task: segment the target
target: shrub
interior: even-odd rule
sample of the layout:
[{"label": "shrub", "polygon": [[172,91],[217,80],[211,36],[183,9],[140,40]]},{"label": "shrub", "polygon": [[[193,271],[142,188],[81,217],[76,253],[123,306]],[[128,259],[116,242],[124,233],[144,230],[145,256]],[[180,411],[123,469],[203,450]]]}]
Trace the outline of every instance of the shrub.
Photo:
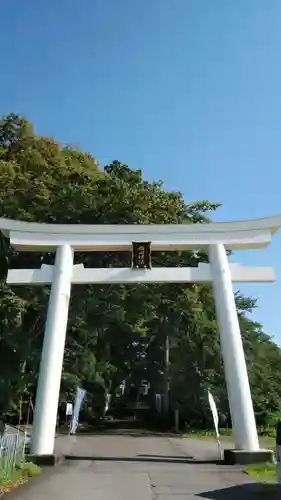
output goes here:
[{"label": "shrub", "polygon": [[21,464],[17,465],[17,467],[20,471],[21,470],[23,476],[32,477],[40,475],[41,471],[40,467],[35,464],[31,462],[22,462]]}]

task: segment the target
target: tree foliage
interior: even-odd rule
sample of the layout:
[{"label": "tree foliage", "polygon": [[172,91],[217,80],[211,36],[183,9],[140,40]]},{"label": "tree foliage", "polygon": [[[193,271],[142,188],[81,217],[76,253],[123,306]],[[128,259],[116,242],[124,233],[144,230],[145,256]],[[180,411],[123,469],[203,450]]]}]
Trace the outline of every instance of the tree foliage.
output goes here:
[{"label": "tree foliage", "polygon": [[[88,390],[88,405],[103,401],[106,392],[115,390],[123,379],[139,381],[145,378],[150,381],[151,393],[163,392],[165,348],[165,338],[169,337],[170,353],[169,375],[171,408],[180,403],[184,419],[192,425],[207,424],[210,418],[205,391],[210,387],[218,401],[221,414],[227,422],[229,415],[211,286],[194,284],[140,285],[100,285],[74,286],[72,290],[60,399],[61,404],[73,396],[78,383]],[[116,160],[102,169],[91,155],[70,147],[62,147],[53,139],[36,135],[28,122],[19,116],[10,115],[0,120],[0,216],[35,222],[86,224],[174,224],[184,224],[210,222],[209,216],[220,204],[203,201],[186,203],[179,192],[166,192],[162,183],[145,181],[140,170],[135,171]],[[49,292],[49,287],[9,287],[5,281],[8,268],[37,268],[44,263],[53,263],[54,256],[50,253],[20,253],[9,247],[9,243],[1,235],[0,328],[0,408],[2,414],[12,416],[17,415],[20,398],[35,397],[36,386]],[[266,425],[273,414],[280,410],[281,382],[280,365],[281,357],[280,350],[263,331],[262,326],[252,321],[249,316],[256,302],[237,294],[236,298],[256,413],[260,424]],[[130,265],[130,256],[127,252],[76,253],[75,260],[89,267],[120,267]],[[153,266],[196,266],[200,262],[208,262],[205,252],[158,252],[153,255]]]}]

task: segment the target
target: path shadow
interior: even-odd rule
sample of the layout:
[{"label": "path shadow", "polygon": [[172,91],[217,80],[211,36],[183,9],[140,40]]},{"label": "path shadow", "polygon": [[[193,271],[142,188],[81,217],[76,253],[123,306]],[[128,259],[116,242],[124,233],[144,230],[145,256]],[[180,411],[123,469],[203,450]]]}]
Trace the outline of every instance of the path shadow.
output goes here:
[{"label": "path shadow", "polygon": [[173,456],[167,455],[163,455],[145,454],[137,454],[137,457],[140,457],[145,460],[147,458],[153,458],[168,459],[172,459],[170,460],[176,459],[180,459],[184,460],[192,458],[191,456],[184,455],[184,456],[182,455],[178,457],[174,455]]},{"label": "path shadow", "polygon": [[[83,426],[78,429],[77,436],[87,436],[91,435],[98,436],[118,436],[141,437],[178,437],[180,434],[168,429],[151,426],[147,426],[141,421],[136,421],[132,419],[117,419],[113,420],[107,420],[101,421],[94,425],[88,425],[83,428]],[[69,429],[61,426],[58,430],[58,435],[64,435],[69,433]]]},{"label": "path shadow", "polygon": [[137,457],[141,457],[145,462],[147,458],[160,458],[171,459],[172,462],[174,460],[172,459],[177,459],[189,464],[206,464],[221,465],[225,465],[224,461],[223,460],[213,459],[197,459],[191,456],[185,455],[186,456],[174,457],[176,456],[158,455],[138,454]]},{"label": "path shadow", "polygon": [[[90,429],[92,430],[87,429],[83,430],[83,429],[79,430],[76,435],[77,437],[82,436],[80,437],[89,436],[120,436],[133,437],[152,438],[150,437],[156,438],[160,438],[164,437],[169,438],[169,437],[173,438],[177,437],[178,438],[180,434],[170,431],[152,431],[144,429],[145,430],[137,429],[130,429],[122,428],[124,429],[111,428],[113,429],[105,428]],[[58,435],[68,435],[69,431],[60,429]]]},{"label": "path shadow", "polygon": [[77,455],[71,454],[73,455],[65,455],[65,459],[70,461],[81,460],[89,461],[108,462],[119,462],[152,463],[159,463],[182,464],[202,464],[219,465],[223,465],[223,461],[213,460],[198,460],[194,459],[190,456],[181,456],[143,455],[139,455],[134,457],[102,456],[89,456]]},{"label": "path shadow", "polygon": [[248,484],[230,487],[217,490],[204,492],[197,494],[198,500],[201,498],[208,500],[281,500],[281,485],[275,484],[261,484],[255,483],[253,484]]}]

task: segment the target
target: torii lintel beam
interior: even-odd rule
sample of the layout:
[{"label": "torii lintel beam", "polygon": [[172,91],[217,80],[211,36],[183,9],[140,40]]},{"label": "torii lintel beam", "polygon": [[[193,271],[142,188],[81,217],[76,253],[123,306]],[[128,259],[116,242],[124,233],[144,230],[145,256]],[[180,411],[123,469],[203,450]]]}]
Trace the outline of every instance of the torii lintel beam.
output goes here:
[{"label": "torii lintel beam", "polygon": [[[212,282],[211,265],[203,263],[196,267],[187,267],[153,268],[149,270],[125,268],[84,268],[83,264],[73,265],[72,284],[110,284],[133,283],[159,283]],[[53,280],[53,271],[54,267],[50,265],[42,265],[41,269],[17,269],[8,271],[7,283],[15,285],[40,285],[51,284]],[[231,274],[232,282],[240,283],[247,282],[271,282],[275,281],[274,269],[267,267],[245,267],[235,263],[229,264]]]}]

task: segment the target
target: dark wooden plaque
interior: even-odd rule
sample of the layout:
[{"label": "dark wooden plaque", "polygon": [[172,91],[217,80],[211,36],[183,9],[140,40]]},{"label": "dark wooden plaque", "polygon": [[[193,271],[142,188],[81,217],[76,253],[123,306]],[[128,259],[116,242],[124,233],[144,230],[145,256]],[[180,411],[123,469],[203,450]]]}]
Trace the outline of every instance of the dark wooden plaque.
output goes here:
[{"label": "dark wooden plaque", "polygon": [[151,242],[133,242],[132,245],[133,246],[132,251],[132,268],[135,269],[151,269]]}]

